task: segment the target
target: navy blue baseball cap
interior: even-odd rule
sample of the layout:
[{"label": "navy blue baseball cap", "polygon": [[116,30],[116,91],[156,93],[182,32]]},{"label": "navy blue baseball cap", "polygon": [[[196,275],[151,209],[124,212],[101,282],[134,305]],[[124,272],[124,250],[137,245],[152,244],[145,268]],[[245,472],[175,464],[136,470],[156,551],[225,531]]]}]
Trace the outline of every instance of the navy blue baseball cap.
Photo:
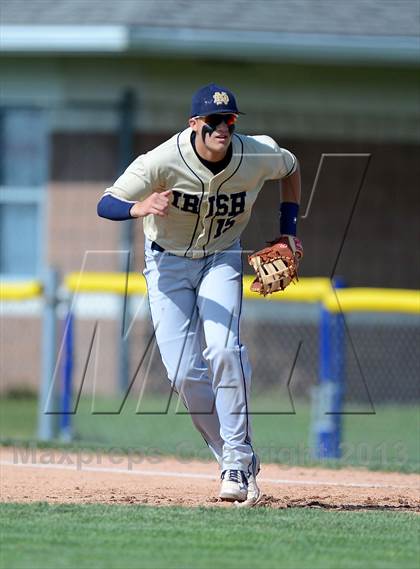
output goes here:
[{"label": "navy blue baseball cap", "polygon": [[191,111],[190,117],[206,116],[219,113],[225,113],[244,114],[239,111],[233,93],[227,88],[212,83],[201,88],[194,93],[192,98]]}]

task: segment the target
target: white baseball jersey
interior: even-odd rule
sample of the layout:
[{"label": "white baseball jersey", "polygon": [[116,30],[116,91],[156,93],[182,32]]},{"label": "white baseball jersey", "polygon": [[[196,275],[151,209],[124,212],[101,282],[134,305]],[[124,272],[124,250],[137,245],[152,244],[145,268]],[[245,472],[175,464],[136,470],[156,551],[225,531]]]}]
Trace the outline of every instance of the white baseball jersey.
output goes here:
[{"label": "white baseball jersey", "polygon": [[176,255],[193,258],[200,258],[214,252],[224,250],[231,246],[243,232],[250,218],[252,207],[264,183],[268,180],[276,180],[289,176],[296,168],[297,160],[291,152],[278,146],[274,140],[267,136],[247,136],[234,133],[232,139],[233,151],[231,161],[225,169],[215,175],[198,159],[191,142],[191,129],[187,128],[154,149],[138,157],[105,193],[127,201],[141,201],[154,192],[172,189],[172,196],[167,217],[151,215],[145,217],[143,222],[145,235],[165,249]]}]

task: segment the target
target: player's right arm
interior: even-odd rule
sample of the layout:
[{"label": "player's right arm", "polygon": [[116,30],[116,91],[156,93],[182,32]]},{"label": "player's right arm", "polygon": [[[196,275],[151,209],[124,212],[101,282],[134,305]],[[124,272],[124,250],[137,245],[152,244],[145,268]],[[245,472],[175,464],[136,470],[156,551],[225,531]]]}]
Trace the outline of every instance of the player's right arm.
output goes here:
[{"label": "player's right arm", "polygon": [[162,193],[156,192],[152,193],[149,197],[142,201],[135,202],[130,211],[131,218],[140,218],[150,214],[157,215],[163,217],[167,215],[168,211],[171,190],[166,190]]},{"label": "player's right arm", "polygon": [[150,214],[161,216],[166,216],[169,205],[170,190],[166,190],[160,181],[157,168],[153,166],[152,161],[148,155],[141,155],[132,163],[110,188],[107,188],[97,207],[98,216],[113,220],[123,220],[144,217]]}]

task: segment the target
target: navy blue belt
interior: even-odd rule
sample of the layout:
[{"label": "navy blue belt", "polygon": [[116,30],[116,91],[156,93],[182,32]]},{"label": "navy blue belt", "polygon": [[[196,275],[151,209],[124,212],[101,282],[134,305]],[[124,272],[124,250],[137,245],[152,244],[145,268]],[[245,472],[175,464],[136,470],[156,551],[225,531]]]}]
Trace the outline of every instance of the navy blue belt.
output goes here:
[{"label": "navy blue belt", "polygon": [[154,241],[151,244],[151,249],[159,252],[163,252],[166,250],[163,248],[158,244]]}]

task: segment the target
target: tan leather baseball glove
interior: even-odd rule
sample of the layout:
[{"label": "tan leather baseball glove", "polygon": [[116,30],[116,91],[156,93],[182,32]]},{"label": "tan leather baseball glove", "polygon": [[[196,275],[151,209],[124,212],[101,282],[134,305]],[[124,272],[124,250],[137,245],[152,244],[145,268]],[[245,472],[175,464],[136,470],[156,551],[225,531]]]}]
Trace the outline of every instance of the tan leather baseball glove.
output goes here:
[{"label": "tan leather baseball glove", "polygon": [[293,281],[298,281],[298,268],[300,259],[303,257],[303,250],[301,242],[297,237],[289,235],[284,235],[269,243],[269,246],[252,254],[248,258],[249,263],[254,269],[256,273],[256,277],[251,286],[251,291],[256,292],[265,296],[269,294],[283,290]]}]

